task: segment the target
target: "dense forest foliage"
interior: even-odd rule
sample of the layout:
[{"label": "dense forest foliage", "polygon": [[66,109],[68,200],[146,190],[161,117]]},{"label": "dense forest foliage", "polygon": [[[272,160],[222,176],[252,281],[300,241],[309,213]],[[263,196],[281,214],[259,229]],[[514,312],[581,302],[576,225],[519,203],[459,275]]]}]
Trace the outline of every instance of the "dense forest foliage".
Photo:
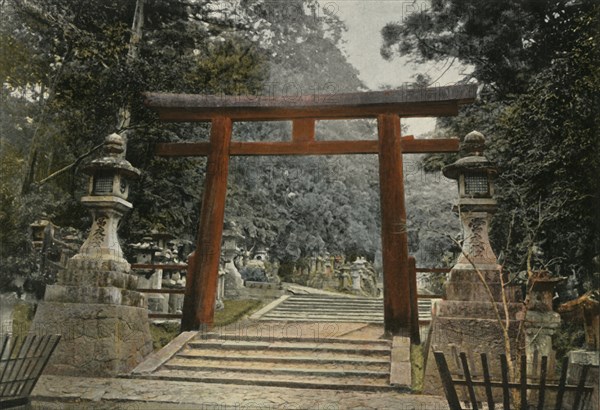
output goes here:
[{"label": "dense forest foliage", "polygon": [[[153,91],[213,94],[300,95],[365,90],[356,72],[340,50],[344,28],[332,5],[309,1],[266,2],[262,0],[232,1],[130,0],[126,1],[8,0],[2,3],[1,105],[0,200],[2,289],[13,288],[13,277],[34,274],[40,269],[30,250],[29,224],[43,215],[60,227],[72,226],[84,234],[91,224],[89,213],[78,203],[87,181],[79,168],[100,154],[103,138],[116,131],[127,138],[127,159],[142,171],[142,178],[135,183],[129,199],[135,206],[118,231],[124,245],[136,242],[152,231],[166,231],[182,239],[195,240],[204,176],[205,158],[163,159],[153,155],[156,142],[207,140],[209,131],[207,123],[161,124],[154,113],[143,106],[143,91]],[[373,156],[303,157],[233,158],[231,164],[226,219],[236,222],[246,239],[243,248],[268,247],[272,256],[289,265],[316,254],[342,254],[350,258],[360,255],[372,260],[380,247],[380,229],[377,157]],[[427,227],[432,219],[441,227],[456,231],[457,225],[449,211],[455,188],[449,182],[422,175],[417,157],[409,159],[407,177],[412,251],[427,267],[447,263],[448,241]],[[317,127],[317,139],[377,138],[374,121],[320,122]],[[288,123],[235,123],[234,140],[280,140],[289,138],[292,129]]]},{"label": "dense forest foliage", "polygon": [[[600,116],[600,4],[594,0],[569,1],[517,0],[497,1],[461,0],[432,0],[431,7],[409,16],[401,24],[391,22],[382,29],[384,44],[380,53],[389,60],[397,55],[410,55],[417,61],[456,61],[473,66],[472,77],[482,85],[478,103],[464,109],[459,116],[437,121],[442,134],[463,136],[474,128],[488,136],[488,156],[499,165],[498,193],[499,209],[494,219],[492,237],[495,249],[502,250],[503,267],[515,275],[526,270],[545,268],[556,274],[576,278],[580,292],[600,287],[600,182]],[[437,170],[449,159],[431,155],[425,161],[426,169]]]}]

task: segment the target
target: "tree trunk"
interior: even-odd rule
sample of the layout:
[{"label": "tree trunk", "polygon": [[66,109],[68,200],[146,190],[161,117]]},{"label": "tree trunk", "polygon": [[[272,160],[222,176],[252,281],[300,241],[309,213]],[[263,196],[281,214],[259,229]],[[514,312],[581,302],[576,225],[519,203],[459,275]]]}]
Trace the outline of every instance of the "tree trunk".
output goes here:
[{"label": "tree trunk", "polygon": [[[127,66],[131,66],[137,57],[138,55],[138,45],[142,37],[143,32],[144,12],[144,4],[145,0],[137,0],[131,30],[132,31],[128,48],[127,61]],[[131,119],[131,107],[129,102],[126,102],[119,110],[117,114],[117,133],[122,129],[121,135],[124,141],[124,150],[122,155],[126,156],[128,129]]]}]

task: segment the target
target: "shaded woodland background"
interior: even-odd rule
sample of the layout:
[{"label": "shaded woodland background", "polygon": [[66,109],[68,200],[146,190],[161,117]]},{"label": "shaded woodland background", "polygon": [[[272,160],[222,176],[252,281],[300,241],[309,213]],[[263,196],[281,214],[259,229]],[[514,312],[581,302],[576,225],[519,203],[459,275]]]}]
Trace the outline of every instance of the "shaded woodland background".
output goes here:
[{"label": "shaded woodland background", "polygon": [[[78,201],[86,185],[79,167],[99,154],[96,148],[113,131],[128,136],[127,159],[143,171],[130,196],[135,207],[118,232],[124,244],[136,242],[151,230],[165,231],[189,240],[195,239],[204,175],[204,159],[163,159],[153,156],[156,142],[207,140],[207,124],[165,124],[143,106],[142,91],[218,94],[294,95],[362,91],[366,89],[340,49],[344,25],[333,9],[315,1],[213,1],[145,0],[142,34],[135,58],[128,58],[136,1],[6,0],[2,2],[0,73],[2,79],[0,169],[0,289],[16,290],[15,277],[26,275],[32,282],[48,282],[30,248],[29,225],[44,213],[57,225],[85,231],[92,221]],[[506,270],[517,280],[524,269],[545,267],[557,275],[572,276],[579,292],[599,286],[599,156],[600,69],[598,24],[600,7],[596,1],[525,1],[433,0],[430,7],[409,16],[392,16],[382,31],[384,59],[406,54],[421,62],[451,59],[473,66],[472,76],[463,80],[480,83],[480,101],[463,109],[457,118],[439,118],[435,137],[462,137],[476,128],[488,137],[488,156],[499,164],[498,207],[491,238]],[[304,258],[326,252],[374,259],[380,246],[380,229],[377,158],[373,156],[232,158],[226,218],[236,222],[244,235],[246,249],[263,246],[283,264],[299,264]],[[459,234],[457,220],[450,210],[456,195],[454,184],[440,176],[440,167],[457,159],[451,155],[405,156],[410,250],[422,267],[451,266],[454,249],[450,238]],[[374,121],[319,122],[317,139],[377,138]],[[289,123],[235,124],[234,140],[281,140],[292,134]],[[131,120],[125,129],[120,129],[117,114],[124,105],[130,109]],[[422,75],[415,77],[415,86],[427,85],[432,79]]]}]

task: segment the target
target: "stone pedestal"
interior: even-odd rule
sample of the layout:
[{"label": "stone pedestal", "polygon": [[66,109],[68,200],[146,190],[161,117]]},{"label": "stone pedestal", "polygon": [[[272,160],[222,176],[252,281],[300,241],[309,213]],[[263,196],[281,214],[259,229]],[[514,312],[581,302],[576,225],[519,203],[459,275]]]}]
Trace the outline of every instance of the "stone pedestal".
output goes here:
[{"label": "stone pedestal", "polygon": [[549,356],[553,353],[552,341],[552,337],[556,332],[560,326],[561,322],[560,315],[553,312],[544,312],[528,311],[524,317],[524,321],[526,354],[529,362],[533,362],[534,355],[537,351],[538,356]]},{"label": "stone pedestal", "polygon": [[225,299],[237,299],[241,297],[244,293],[244,282],[242,277],[240,273],[237,269],[232,258],[225,262],[224,273],[223,295]]},{"label": "stone pedestal", "polygon": [[183,308],[183,305],[184,295],[180,294],[171,294],[168,300],[168,313],[181,313]]},{"label": "stone pedestal", "polygon": [[531,364],[537,352],[538,357],[545,356],[549,357],[553,354],[552,341],[552,337],[561,325],[561,318],[559,314],[553,311],[553,305],[552,301],[554,293],[554,289],[557,284],[564,280],[564,278],[552,278],[547,271],[534,271],[529,279],[527,287],[528,293],[525,304],[526,308],[519,317],[523,320],[526,340],[525,341],[527,359]]},{"label": "stone pedestal", "polygon": [[360,293],[362,290],[361,276],[360,271],[354,270],[351,272],[352,286],[352,291],[355,293]]},{"label": "stone pedestal", "polygon": [[147,355],[152,352],[152,340],[150,334],[145,297],[136,290],[137,277],[125,272],[129,266],[126,262],[95,259],[87,259],[79,257],[70,260],[65,271],[59,275],[58,284],[47,286],[44,302],[39,303],[31,330],[40,334],[61,334],[62,338],[50,360],[45,373],[84,376],[114,376],[132,369]]},{"label": "stone pedestal", "polygon": [[[433,317],[428,337],[424,389],[425,394],[439,394],[443,389],[436,364],[433,358],[433,351],[442,351],[446,356],[450,371],[454,374],[458,374],[459,368],[455,359],[460,352],[472,352],[471,356],[475,361],[475,369],[481,369],[479,354],[484,352],[488,355],[490,370],[494,375],[500,377],[495,372],[500,370],[499,355],[505,353],[505,342],[502,329],[495,312],[494,304],[503,321],[505,317],[504,309],[500,293],[500,269],[481,271],[494,295],[494,303],[490,299],[485,287],[474,269],[453,269],[445,288],[447,299],[436,303],[437,314]],[[509,332],[512,354],[517,354],[520,321],[516,319],[522,308],[522,304],[513,302],[518,295],[509,292],[508,310],[510,319]]]},{"label": "stone pedestal", "polygon": [[61,340],[44,373],[76,376],[114,376],[131,370],[152,352],[152,342],[148,326],[146,309],[119,305],[50,302],[44,301],[39,304],[32,328],[35,332],[47,334],[62,334]]},{"label": "stone pedestal", "polygon": [[[136,275],[138,279],[138,288],[143,289],[162,289],[162,280],[163,270],[156,270],[147,280],[144,271]],[[168,294],[166,295],[155,293],[146,293],[148,308],[151,312],[164,313],[168,312]]]}]

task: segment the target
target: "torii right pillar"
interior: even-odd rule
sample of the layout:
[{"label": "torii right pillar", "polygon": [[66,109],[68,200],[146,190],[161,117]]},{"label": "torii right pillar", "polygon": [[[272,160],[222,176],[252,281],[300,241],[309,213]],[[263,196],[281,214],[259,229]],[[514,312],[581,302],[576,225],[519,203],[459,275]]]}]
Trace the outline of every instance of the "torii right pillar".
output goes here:
[{"label": "torii right pillar", "polygon": [[[468,353],[475,363],[468,363],[472,369],[481,369],[479,353],[487,353],[490,363],[490,369],[500,369],[499,355],[505,352],[506,341],[494,307],[499,312],[501,319],[505,320],[502,292],[501,268],[489,242],[488,229],[491,217],[496,208],[493,181],[497,169],[483,155],[485,139],[481,133],[474,131],[466,136],[461,146],[462,158],[442,170],[445,176],[458,181],[459,199],[453,209],[459,216],[462,226],[463,237],[462,252],[452,269],[445,287],[445,299],[436,305],[428,337],[425,364],[424,393],[439,394],[443,389],[432,351],[440,351],[445,353],[450,370],[454,374],[460,373],[455,358],[461,352]],[[512,355],[516,354],[519,344],[517,340],[519,323],[515,315],[523,308],[515,288],[505,288],[509,319],[509,338]]]}]

